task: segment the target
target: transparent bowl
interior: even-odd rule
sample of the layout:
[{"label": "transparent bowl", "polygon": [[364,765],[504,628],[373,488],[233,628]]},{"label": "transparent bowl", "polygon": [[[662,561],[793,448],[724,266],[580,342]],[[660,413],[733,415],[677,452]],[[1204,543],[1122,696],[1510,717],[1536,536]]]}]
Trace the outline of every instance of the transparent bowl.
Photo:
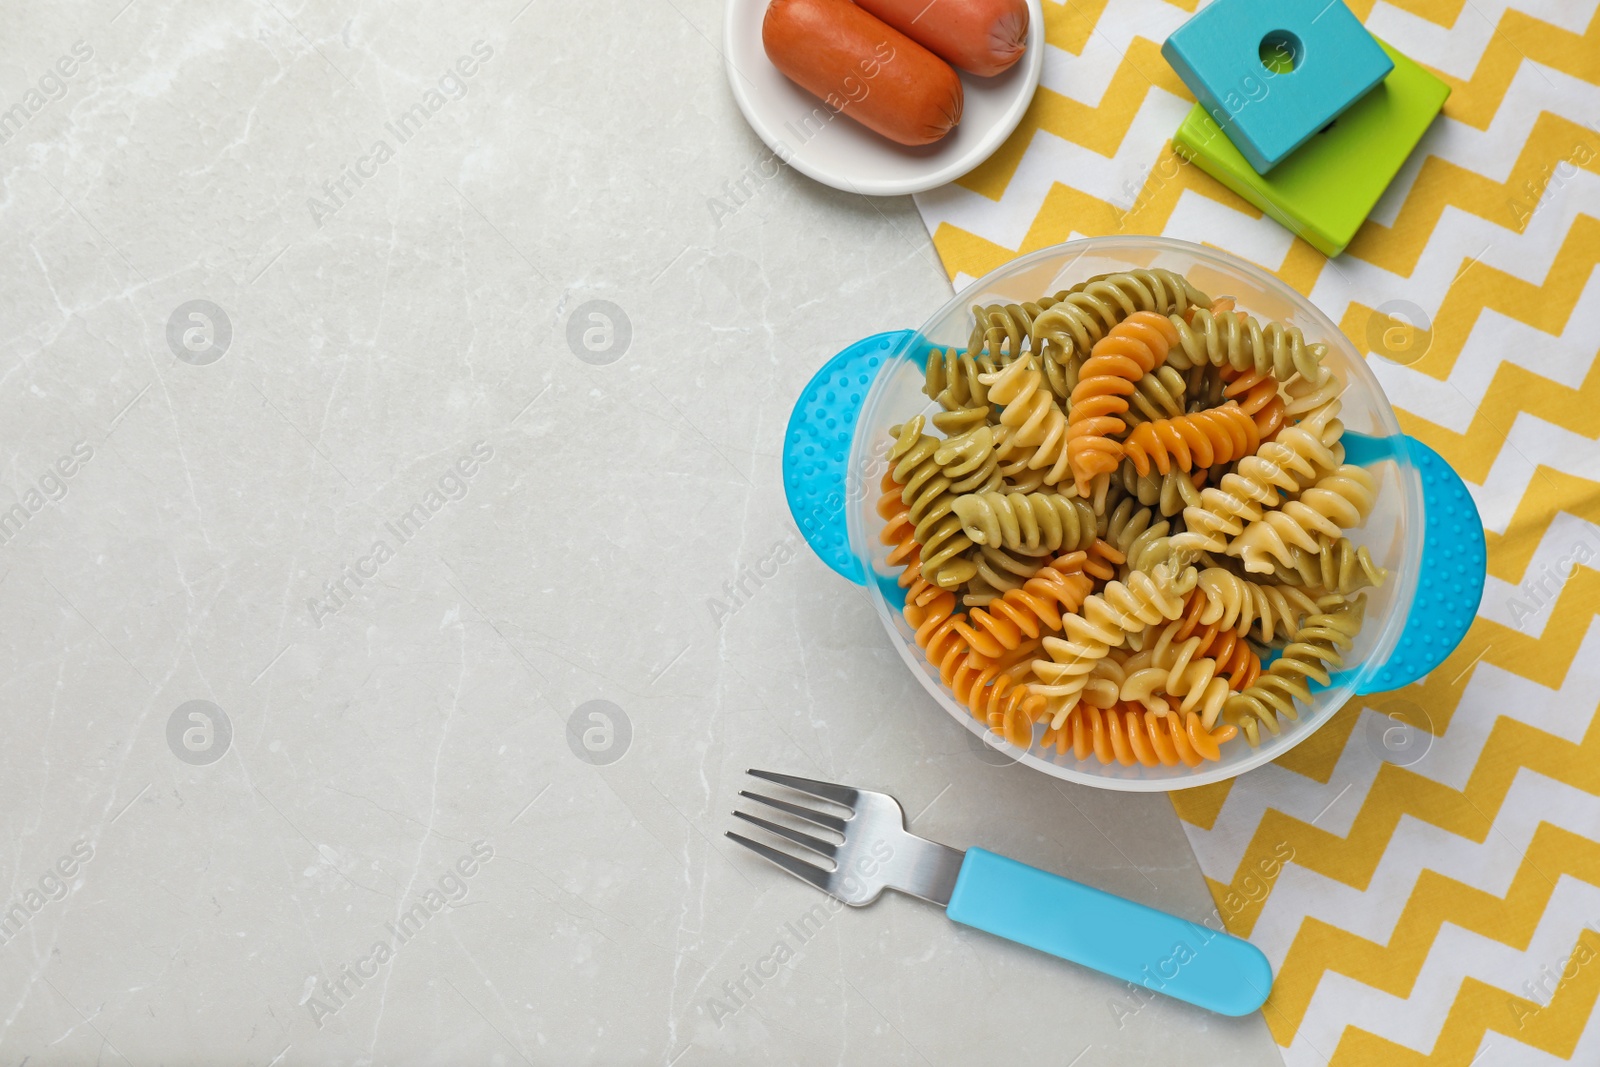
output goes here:
[{"label": "transparent bowl", "polygon": [[849,547],[878,614],[910,670],[952,717],[995,749],[1056,777],[1101,787],[1134,791],[1158,791],[1192,787],[1229,778],[1277,758],[1320,728],[1352,695],[1371,691],[1371,682],[1396,649],[1417,594],[1425,527],[1423,479],[1403,448],[1368,465],[1380,481],[1376,504],[1366,525],[1348,535],[1389,572],[1383,585],[1367,592],[1365,623],[1334,682],[1316,693],[1310,707],[1254,749],[1241,737],[1223,745],[1223,759],[1193,768],[1107,765],[1040,747],[1043,725],[1035,727],[1035,741],[1026,751],[995,736],[955,698],[915,643],[913,629],[902,616],[904,596],[879,535],[885,523],[875,511],[890,428],[920,413],[931,415],[940,409],[922,393],[925,358],[930,347],[965,349],[974,323],[973,306],[1032,301],[1096,275],[1139,268],[1164,268],[1181,274],[1210,297],[1233,296],[1239,308],[1264,321],[1275,320],[1298,327],[1309,342],[1324,342],[1329,349],[1323,363],[1345,384],[1341,417],[1347,429],[1379,439],[1404,440],[1394,411],[1360,353],[1325,314],[1281,281],[1225,253],[1186,242],[1151,236],[1114,236],[1075,241],[1026,255],[992,272],[945,304],[915,333],[901,339],[888,350],[856,417],[847,470],[854,473],[842,507]]}]

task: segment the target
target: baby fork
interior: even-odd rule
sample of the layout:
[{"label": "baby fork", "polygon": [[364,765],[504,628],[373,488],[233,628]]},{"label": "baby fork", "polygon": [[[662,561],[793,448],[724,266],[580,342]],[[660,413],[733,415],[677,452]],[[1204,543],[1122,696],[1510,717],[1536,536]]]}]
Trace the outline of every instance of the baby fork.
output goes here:
[{"label": "baby fork", "polygon": [[726,836],[804,881],[855,907],[870,904],[888,887],[944,907],[950,919],[1224,1015],[1239,1016],[1258,1010],[1270,991],[1273,973],[1263,953],[1249,942],[978,848],[963,851],[908,833],[901,804],[887,794],[751,768],[748,774],[842,808],[849,814],[836,815],[813,806],[742,790],[740,796],[843,836],[838,843],[737,810],[734,815],[823,860],[812,862],[730,831]]}]

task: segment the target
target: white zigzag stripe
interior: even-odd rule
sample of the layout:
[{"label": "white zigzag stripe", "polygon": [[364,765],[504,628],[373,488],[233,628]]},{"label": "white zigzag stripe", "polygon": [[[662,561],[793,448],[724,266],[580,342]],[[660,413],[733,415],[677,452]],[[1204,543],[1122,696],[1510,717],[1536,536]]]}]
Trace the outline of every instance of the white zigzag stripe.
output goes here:
[{"label": "white zigzag stripe", "polygon": [[1138,196],[1155,155],[1151,145],[1162,145],[1190,106],[1167,92],[1151,91],[1140,109],[1112,159],[1041,130],[1035,134],[1025,160],[1013,177],[1002,202],[998,203],[953,183],[916,196],[917,205],[931,233],[945,222],[1008,248],[1020,248],[1051,190],[1068,174],[1076,177],[1073,187],[1126,209]]},{"label": "white zigzag stripe", "polygon": [[[1340,257],[1321,273],[1310,297],[1336,321],[1341,320],[1353,296],[1364,301],[1372,294],[1416,304],[1432,315],[1460,275],[1482,263],[1537,285],[1546,279],[1565,237],[1579,214],[1600,214],[1600,185],[1591,173],[1564,166],[1562,175],[1520,235],[1512,230],[1520,218],[1509,198],[1513,193],[1527,210],[1526,194],[1514,189],[1505,202],[1503,215],[1487,219],[1455,207],[1446,207],[1409,276],[1405,277],[1351,256]],[[1392,222],[1427,156],[1441,157],[1473,172],[1483,168],[1483,156],[1495,156],[1505,171],[1492,180],[1505,181],[1528,130],[1522,130],[1516,142],[1498,149],[1479,146],[1483,136],[1461,124],[1444,118],[1437,120],[1372,214],[1379,222]],[[1523,66],[1507,96],[1508,100],[1540,81]],[[1588,87],[1593,109],[1600,113],[1600,91]],[[1600,157],[1600,135],[1595,135],[1594,151]],[[1531,116],[1521,123],[1531,127]]]},{"label": "white zigzag stripe", "polygon": [[[1595,336],[1600,336],[1600,271],[1590,277],[1560,339],[1539,331],[1492,309],[1485,309],[1476,321],[1446,381],[1379,357],[1370,364],[1391,397],[1405,397],[1410,410],[1427,412],[1429,421],[1459,433],[1468,429],[1502,362],[1518,365],[1538,375],[1574,389],[1580,386],[1594,357]],[[1600,193],[1600,179],[1594,180]]]},{"label": "white zigzag stripe", "polygon": [[1514,1063],[1519,1067],[1556,1067],[1560,1065],[1600,1063],[1600,1011],[1591,1014],[1570,1058],[1562,1058],[1521,1043],[1494,1031],[1486,1031],[1471,1063],[1485,1065]]},{"label": "white zigzag stripe", "polygon": [[[1135,38],[1159,43],[1188,19],[1188,14],[1167,4],[1141,4],[1112,3],[1085,40],[1081,54],[1075,55],[1059,48],[1050,48],[1042,72],[1040,85],[1087,105],[1100,105]],[[1157,72],[1145,71],[1148,78]]]},{"label": "white zigzag stripe", "polygon": [[1514,5],[1493,0],[1474,1],[1457,16],[1453,25],[1447,28],[1386,3],[1377,3],[1365,23],[1367,29],[1415,59],[1462,80],[1470,78],[1508,9],[1514,6],[1517,10],[1574,33],[1583,33],[1593,13],[1594,5],[1581,5],[1574,0],[1520,0]]},{"label": "white zigzag stripe", "polygon": [[1600,470],[1600,441],[1583,437],[1523,411],[1518,414],[1481,487],[1467,483],[1486,528],[1501,531],[1506,529],[1524,492],[1536,474],[1536,466],[1542,466],[1593,481]]},{"label": "white zigzag stripe", "polygon": [[1514,1029],[1511,993],[1530,999],[1530,990],[1543,1002],[1548,995],[1537,991],[1542,969],[1562,970],[1584,926],[1600,929],[1600,888],[1566,877],[1559,879],[1543,916],[1525,952],[1446,923],[1442,925],[1410,992],[1401,998],[1332,971],[1324,973],[1291,1045],[1285,1051],[1285,1065],[1324,1064],[1348,1024],[1421,1052],[1431,1052],[1463,981],[1469,977],[1507,992],[1505,1016],[1495,1021]]},{"label": "white zigzag stripe", "polygon": [[[1347,836],[1383,762],[1383,731],[1394,724],[1382,714],[1396,698],[1379,693],[1363,713],[1325,786],[1272,763],[1235,780],[1211,831],[1185,823],[1185,830],[1204,874],[1225,883],[1239,873],[1244,853],[1267,809],[1277,810],[1340,837]],[[1504,716],[1575,743],[1582,737],[1594,713],[1594,694],[1600,690],[1600,624],[1590,624],[1559,690],[1553,690],[1483,662],[1475,664],[1449,728],[1407,770],[1457,790],[1464,789],[1497,717]],[[1274,901],[1284,894],[1281,884],[1272,896]],[[1391,925],[1398,913],[1385,920]]]},{"label": "white zigzag stripe", "polygon": [[1600,798],[1523,769],[1514,780],[1505,803],[1481,844],[1410,817],[1401,818],[1376,870],[1364,888],[1355,888],[1293,863],[1284,868],[1251,933],[1251,939],[1276,966],[1281,965],[1306,920],[1317,920],[1380,944],[1388,943],[1424,869],[1500,898],[1505,896],[1536,830],[1545,822],[1591,839],[1600,836]]},{"label": "white zigzag stripe", "polygon": [[1541,636],[1562,588],[1571,577],[1574,561],[1600,571],[1600,527],[1563,512],[1557,514],[1530,560],[1519,585],[1488,575],[1478,615],[1536,637]]}]

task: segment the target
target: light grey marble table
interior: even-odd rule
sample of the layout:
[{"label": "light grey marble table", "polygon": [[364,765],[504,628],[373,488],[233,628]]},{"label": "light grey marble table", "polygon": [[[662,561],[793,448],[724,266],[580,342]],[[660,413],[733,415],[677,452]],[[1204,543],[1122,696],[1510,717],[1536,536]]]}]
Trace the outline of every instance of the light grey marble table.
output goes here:
[{"label": "light grey marble table", "polygon": [[[1119,984],[951,924],[935,909],[895,895],[866,910],[814,911],[822,898],[721,837],[747,765],[880,786],[902,798],[918,831],[960,846],[979,844],[1198,919],[1210,902],[1166,798],[1079,789],[995,760],[937,708],[901,664],[865,598],[801,547],[781,494],[778,453],[790,403],[822,360],[857,336],[917,323],[950,292],[910,201],[849,197],[761,165],[767,154],[739,117],[722,74],[718,0],[457,5],[116,0],[61,6],[10,2],[0,49],[0,427],[0,631],[5,659],[0,1061],[35,1064],[753,1063],[1278,1064],[1262,1019],[1224,1020],[1169,1002],[1132,1010]],[[730,611],[715,610],[748,567],[785,560]],[[594,747],[568,744],[576,715]]]}]

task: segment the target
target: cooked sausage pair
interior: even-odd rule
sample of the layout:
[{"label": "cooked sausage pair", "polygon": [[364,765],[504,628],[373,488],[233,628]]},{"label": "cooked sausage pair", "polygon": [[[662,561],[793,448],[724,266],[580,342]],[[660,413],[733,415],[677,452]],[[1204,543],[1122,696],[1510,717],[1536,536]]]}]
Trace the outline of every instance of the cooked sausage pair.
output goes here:
[{"label": "cooked sausage pair", "polygon": [[845,114],[885,137],[908,146],[929,144],[942,138],[960,121],[963,103],[962,85],[950,63],[979,76],[993,76],[1011,67],[1025,50],[1029,14],[1024,0],[817,0],[771,0],[763,25],[763,42],[768,57],[782,73],[825,102],[832,111]]}]

